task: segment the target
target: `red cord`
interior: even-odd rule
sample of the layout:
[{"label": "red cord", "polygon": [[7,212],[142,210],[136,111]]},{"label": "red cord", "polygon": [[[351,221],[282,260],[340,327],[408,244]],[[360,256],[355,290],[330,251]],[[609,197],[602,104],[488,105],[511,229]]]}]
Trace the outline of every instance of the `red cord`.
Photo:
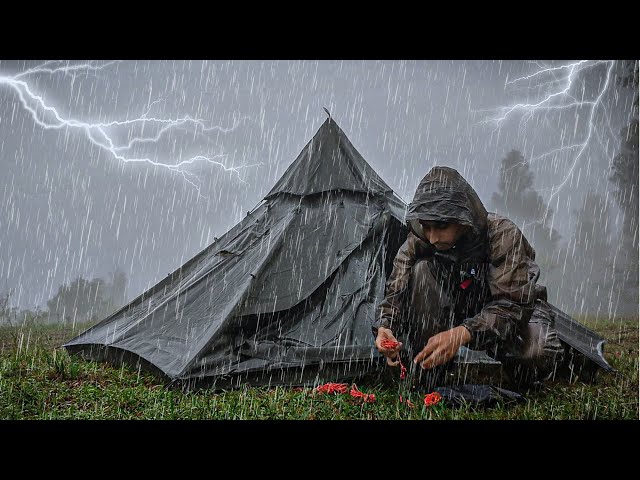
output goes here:
[{"label": "red cord", "polygon": [[361,398],[366,403],[371,403],[375,401],[375,395],[373,394],[367,394],[362,392],[358,390],[357,386],[354,384],[351,389],[350,394],[352,397],[357,398]]},{"label": "red cord", "polygon": [[[438,392],[434,392],[425,395],[424,401],[424,405],[428,407],[435,405],[441,401],[442,397]],[[392,340],[386,339],[381,341],[381,347],[388,349],[392,349],[398,346],[399,342]],[[397,359],[399,360],[401,369],[400,378],[403,379],[406,377],[406,373],[407,369],[402,363],[399,354]],[[400,396],[400,402],[404,404],[405,402],[410,408],[414,408],[416,406],[408,399],[404,400],[402,396]],[[462,288],[466,288],[469,286],[467,285]]]},{"label": "red cord", "polygon": [[[348,385],[343,383],[328,383],[317,387],[316,386],[316,391],[320,393],[332,394],[336,393],[341,394],[347,393]],[[362,400],[366,403],[373,403],[376,399],[375,394],[368,394],[360,391],[355,383],[353,384],[349,393],[351,397]],[[429,407],[435,405],[441,401],[442,397],[438,392],[433,392],[424,396],[424,406]],[[413,409],[416,406],[408,399],[404,399],[400,396],[400,402]]]},{"label": "red cord", "polygon": [[347,384],[333,383],[327,383],[317,387],[316,390],[320,393],[325,393],[329,394],[336,393],[346,393],[348,388]]},{"label": "red cord", "polygon": [[[320,393],[332,394],[336,393],[341,394],[347,393],[348,385],[343,383],[328,383],[316,387],[316,391]],[[361,399],[366,403],[371,403],[375,401],[375,395],[361,392],[354,383],[349,392],[350,396],[356,399]],[[424,400],[424,406],[429,407],[435,405],[441,401],[442,397],[438,392],[433,392],[425,395]],[[399,342],[392,340],[386,339],[381,342],[381,347],[388,349],[392,349],[398,346]],[[400,378],[405,379],[407,369],[402,363],[399,355],[397,356],[401,369]],[[408,399],[404,400],[400,395],[400,402],[407,405],[410,409],[416,406]]]},{"label": "red cord", "polygon": [[[316,387],[316,391],[320,393],[332,394],[334,393],[343,394],[347,393],[348,389],[348,385],[339,383],[328,383],[323,385]],[[351,397],[358,399],[362,399],[366,403],[371,403],[375,401],[375,394],[368,394],[360,391],[357,386],[353,384],[349,393]]]},{"label": "red cord", "polygon": [[[385,339],[386,340],[382,340],[381,345],[383,348],[392,349],[398,346],[399,342],[393,340]],[[407,370],[405,366],[402,363],[399,354],[398,355],[398,360],[400,363],[400,379],[405,379]]]},{"label": "red cord", "polygon": [[424,405],[428,407],[435,405],[441,401],[442,397],[438,392],[433,392],[425,395],[424,401]]}]

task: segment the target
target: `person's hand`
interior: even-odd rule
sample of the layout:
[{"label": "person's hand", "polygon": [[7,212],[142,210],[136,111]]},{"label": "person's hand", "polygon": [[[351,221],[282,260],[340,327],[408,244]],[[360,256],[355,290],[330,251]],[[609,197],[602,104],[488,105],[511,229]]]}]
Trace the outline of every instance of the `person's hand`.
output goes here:
[{"label": "person's hand", "polygon": [[[391,330],[383,327],[379,327],[375,344],[379,352],[386,357],[388,366],[396,366],[400,364],[399,352],[402,347],[402,343],[397,341]],[[383,342],[386,343],[385,341],[397,342],[396,346],[391,348],[383,346]]]},{"label": "person's hand", "polygon": [[463,326],[459,326],[437,334],[431,337],[424,348],[418,353],[414,359],[414,363],[420,364],[423,369],[429,369],[444,364],[453,358],[460,347],[468,343],[471,339],[471,335],[467,329]]}]

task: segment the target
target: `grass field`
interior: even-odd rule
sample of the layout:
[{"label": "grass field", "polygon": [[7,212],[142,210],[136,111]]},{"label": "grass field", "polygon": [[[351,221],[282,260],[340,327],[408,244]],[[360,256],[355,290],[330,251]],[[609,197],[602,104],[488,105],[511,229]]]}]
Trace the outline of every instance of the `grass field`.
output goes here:
[{"label": "grass field", "polygon": [[527,403],[503,405],[485,409],[451,408],[442,403],[429,407],[423,406],[422,397],[415,394],[411,399],[415,408],[399,403],[397,391],[380,385],[364,383],[357,385],[363,392],[376,394],[376,402],[365,403],[344,395],[319,394],[311,388],[247,388],[216,393],[210,390],[201,390],[188,393],[167,389],[153,376],[126,366],[118,368],[102,363],[84,361],[68,355],[61,345],[81,331],[62,326],[0,327],[0,420],[34,419],[292,419],[303,420],[326,419],[372,420],[431,419],[575,419],[638,419],[638,319],[609,323],[590,321],[585,323],[608,340],[604,355],[618,373],[612,374],[601,372],[594,384],[559,382],[549,383],[539,390],[526,393]]}]

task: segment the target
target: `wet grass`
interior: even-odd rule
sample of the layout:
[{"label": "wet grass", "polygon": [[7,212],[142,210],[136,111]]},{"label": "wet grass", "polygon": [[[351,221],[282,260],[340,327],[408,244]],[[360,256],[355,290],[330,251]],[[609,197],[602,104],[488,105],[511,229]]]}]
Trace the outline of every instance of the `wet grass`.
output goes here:
[{"label": "wet grass", "polygon": [[363,383],[358,386],[363,392],[376,394],[376,402],[364,403],[347,395],[320,394],[309,388],[248,388],[216,393],[208,389],[188,393],[166,389],[154,376],[127,366],[115,367],[105,363],[85,361],[68,355],[60,345],[81,331],[61,326],[0,327],[0,419],[214,419],[237,420],[285,419],[308,420],[339,419],[347,420],[458,419],[515,419],[519,420],[538,419],[638,419],[638,320],[624,319],[615,322],[587,321],[588,325],[610,341],[605,348],[606,360],[619,371],[615,374],[600,372],[594,384],[557,382],[526,394],[527,402],[520,404],[502,404],[486,409],[452,408],[442,403],[429,407],[423,406],[422,395],[414,394],[409,399],[416,405],[413,409],[398,401],[398,392],[380,385]]}]

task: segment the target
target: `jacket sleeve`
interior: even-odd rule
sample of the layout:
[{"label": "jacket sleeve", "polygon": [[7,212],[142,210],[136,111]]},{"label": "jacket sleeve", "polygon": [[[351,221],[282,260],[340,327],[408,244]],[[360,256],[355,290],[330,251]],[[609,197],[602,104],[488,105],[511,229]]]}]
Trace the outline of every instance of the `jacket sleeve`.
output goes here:
[{"label": "jacket sleeve", "polygon": [[376,319],[372,327],[374,334],[377,334],[378,327],[383,327],[391,329],[398,325],[401,320],[404,300],[408,285],[412,268],[415,262],[415,245],[417,239],[413,233],[409,233],[407,239],[399,249],[394,259],[392,272],[386,284],[384,300],[378,305]]},{"label": "jacket sleeve", "polygon": [[540,273],[539,267],[535,262],[535,252],[518,227],[511,221],[505,218],[500,220],[489,229],[490,253],[490,261],[488,269],[488,280],[492,298],[475,317],[466,319],[462,324],[470,331],[472,338],[468,348],[483,350],[492,350],[500,344],[510,343],[521,344],[523,340],[520,334],[526,327],[533,312],[537,295],[536,286]]}]

